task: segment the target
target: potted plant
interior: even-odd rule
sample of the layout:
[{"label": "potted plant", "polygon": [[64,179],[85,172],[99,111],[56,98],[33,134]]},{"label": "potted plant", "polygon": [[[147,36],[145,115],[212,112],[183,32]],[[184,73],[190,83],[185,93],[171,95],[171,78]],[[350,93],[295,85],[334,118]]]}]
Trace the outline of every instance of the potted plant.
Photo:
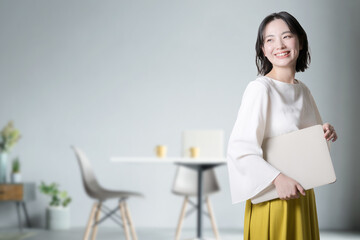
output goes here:
[{"label": "potted plant", "polygon": [[20,138],[20,134],[19,130],[15,129],[12,121],[11,121],[2,129],[1,133],[0,148],[0,183],[6,183],[7,181],[7,163],[8,155],[11,150],[15,144]]},{"label": "potted plant", "polygon": [[71,201],[71,199],[68,195],[66,191],[59,191],[59,184],[54,183],[46,185],[43,181],[39,187],[39,188],[42,193],[51,197],[51,200],[46,210],[46,221],[47,229],[52,230],[62,230],[70,228],[70,211],[68,206]]},{"label": "potted plant", "polygon": [[19,183],[23,180],[22,179],[20,171],[20,161],[18,156],[17,158],[13,159],[12,164],[12,165],[11,182],[14,183]]}]

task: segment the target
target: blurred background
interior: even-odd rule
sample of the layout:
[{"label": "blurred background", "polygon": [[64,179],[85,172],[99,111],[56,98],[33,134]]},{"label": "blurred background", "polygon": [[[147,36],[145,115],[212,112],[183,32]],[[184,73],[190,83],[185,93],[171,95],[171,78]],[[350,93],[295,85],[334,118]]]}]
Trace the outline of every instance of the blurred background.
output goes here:
[{"label": "blurred background", "polygon": [[[129,203],[136,228],[172,228],[176,226],[183,199],[170,193],[176,166],[171,164],[127,164],[110,162],[110,156],[154,156],[154,147],[159,144],[168,145],[168,156],[180,156],[181,131],[192,129],[223,129],[225,133],[225,147],[237,115],[244,89],[257,76],[254,48],[259,24],[267,14],[284,10],[295,16],[308,34],[312,60],[308,71],[295,75],[309,87],[318,105],[323,120],[332,124],[339,135],[338,141],[332,145],[331,152],[337,176],[337,183],[316,189],[319,224],[321,229],[342,230],[360,230],[360,208],[356,207],[360,200],[360,158],[358,137],[360,133],[358,125],[360,114],[359,99],[360,82],[358,74],[360,31],[360,1],[312,0],[294,1],[202,1],[161,1],[131,0],[116,1],[2,0],[0,4],[0,128],[12,120],[22,136],[8,158],[20,157],[22,178],[26,182],[57,182],[73,199],[71,206],[71,227],[84,227],[93,202],[86,194],[82,185],[80,171],[70,145],[76,145],[87,153],[99,182],[110,189],[124,189],[142,192],[146,199],[133,199]],[[243,229],[244,203],[231,205],[226,165],[215,169],[222,192],[211,197],[219,229]],[[35,227],[45,227],[45,210],[49,199],[37,191],[37,200],[28,203],[29,217]],[[0,228],[18,226],[13,203],[1,202],[0,207]],[[185,228],[194,226],[195,214],[183,223]],[[112,221],[103,223],[112,227]],[[205,221],[203,226],[208,227],[209,223]]]}]

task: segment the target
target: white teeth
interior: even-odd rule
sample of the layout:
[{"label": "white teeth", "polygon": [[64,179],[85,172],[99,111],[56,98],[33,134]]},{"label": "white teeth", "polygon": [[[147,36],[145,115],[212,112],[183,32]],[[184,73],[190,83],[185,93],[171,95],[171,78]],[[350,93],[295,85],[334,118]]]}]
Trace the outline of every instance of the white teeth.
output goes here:
[{"label": "white teeth", "polygon": [[275,55],[277,56],[284,56],[288,54],[288,52],[283,52],[285,53],[277,54]]}]

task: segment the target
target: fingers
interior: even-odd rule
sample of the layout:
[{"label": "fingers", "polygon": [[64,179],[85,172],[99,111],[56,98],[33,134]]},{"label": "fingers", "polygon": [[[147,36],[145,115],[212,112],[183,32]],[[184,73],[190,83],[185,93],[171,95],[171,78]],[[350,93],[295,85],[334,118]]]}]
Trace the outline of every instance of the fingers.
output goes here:
[{"label": "fingers", "polygon": [[335,129],[333,134],[334,134],[332,141],[335,142],[336,141],[338,137],[336,131],[335,133]]},{"label": "fingers", "polygon": [[297,189],[304,197],[306,195],[305,190],[300,184],[297,184]]},{"label": "fingers", "polygon": [[298,199],[300,197],[298,193],[298,190],[293,196],[292,194],[292,199]]},{"label": "fingers", "polygon": [[298,193],[299,192],[297,192],[293,194],[280,197],[278,197],[282,200],[286,200],[297,199],[300,197]]},{"label": "fingers", "polygon": [[298,182],[291,178],[281,173],[278,176],[274,181],[274,184],[276,188],[276,190],[280,199],[285,200],[295,199],[299,198],[301,193],[304,197],[305,195],[305,189]]},{"label": "fingers", "polygon": [[326,124],[323,124],[323,127],[322,125],[324,132],[328,130],[330,130],[331,125],[328,123],[324,123]]},{"label": "fingers", "polygon": [[333,126],[328,123],[325,123],[323,126],[324,136],[328,142],[329,141],[332,140],[332,142],[335,142],[336,141],[338,137],[336,132]]},{"label": "fingers", "polygon": [[330,137],[332,132],[330,130],[326,130],[324,137],[328,140],[329,140],[329,136]]},{"label": "fingers", "polygon": [[305,190],[299,185],[300,186],[295,186],[295,188],[290,192],[286,192],[288,193],[283,192],[282,194],[279,194],[279,198],[282,200],[287,200],[296,199],[300,198],[299,191],[304,197],[305,195]]},{"label": "fingers", "polygon": [[332,140],[333,142],[337,140],[338,136],[337,138],[337,134],[334,129],[333,131],[329,133],[325,133],[325,137],[327,141],[328,141]]},{"label": "fingers", "polygon": [[323,130],[325,135],[324,135],[327,140],[329,136],[330,136],[332,132],[332,126],[330,124],[326,123],[323,125]]},{"label": "fingers", "polygon": [[329,131],[333,131],[334,130],[333,126],[328,123],[326,123],[322,126],[323,128],[323,130],[324,132]]},{"label": "fingers", "polygon": [[328,141],[332,139],[333,142],[336,141],[337,137],[337,135],[335,131],[334,131],[327,140],[328,140]]}]

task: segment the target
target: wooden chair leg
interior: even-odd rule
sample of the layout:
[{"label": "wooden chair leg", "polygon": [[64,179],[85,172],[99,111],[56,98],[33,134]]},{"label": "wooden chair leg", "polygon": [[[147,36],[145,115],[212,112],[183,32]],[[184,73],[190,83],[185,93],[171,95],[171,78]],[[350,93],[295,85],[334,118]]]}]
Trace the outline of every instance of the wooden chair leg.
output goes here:
[{"label": "wooden chair leg", "polygon": [[211,204],[210,200],[207,196],[206,198],[206,202],[208,210],[210,217],[212,227],[216,240],[219,240],[220,239],[219,232],[218,232],[216,223],[214,214]]},{"label": "wooden chair leg", "polygon": [[126,210],[126,216],[129,223],[130,228],[132,237],[133,240],[137,240],[137,237],[135,229],[130,213],[128,206],[126,202],[124,202],[125,212]]},{"label": "wooden chair leg", "polygon": [[99,203],[95,202],[92,207],[90,215],[88,220],[87,227],[86,227],[84,235],[83,240],[87,240],[89,236],[89,234],[91,230],[92,226],[91,226],[93,222],[94,216],[96,209],[96,208],[98,204]]},{"label": "wooden chair leg", "polygon": [[127,219],[126,216],[126,212],[124,204],[124,202],[120,202],[119,204],[121,215],[121,219],[122,217],[124,231],[126,240],[130,240],[129,232],[128,227]]},{"label": "wooden chair leg", "polygon": [[188,196],[187,195],[184,199],[183,205],[182,208],[180,215],[178,224],[175,237],[175,240],[179,240],[180,238],[182,225],[184,217],[186,212],[186,208],[188,200]]},{"label": "wooden chair leg", "polygon": [[[102,203],[100,201],[97,206],[97,209],[95,215],[95,220],[94,224],[95,223],[98,221],[99,221],[101,211],[101,207]],[[91,239],[94,240],[96,239],[97,229],[98,231],[98,226],[99,225],[95,224],[93,228],[92,235]]]}]

